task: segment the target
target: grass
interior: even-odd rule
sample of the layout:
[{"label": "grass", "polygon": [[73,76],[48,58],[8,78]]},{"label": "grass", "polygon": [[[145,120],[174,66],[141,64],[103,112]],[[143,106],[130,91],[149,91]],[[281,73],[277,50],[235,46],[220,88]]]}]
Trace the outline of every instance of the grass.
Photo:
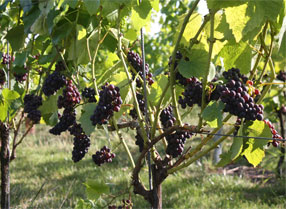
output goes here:
[{"label": "grass", "polygon": [[[39,126],[37,129],[37,135],[30,135],[19,147],[17,151],[17,157],[11,164],[11,208],[74,208],[79,200],[87,198],[84,183],[87,179],[91,179],[108,183],[113,195],[117,195],[127,188],[130,184],[130,164],[126,155],[123,150],[122,145],[115,149],[116,157],[112,163],[98,167],[92,162],[91,157],[92,153],[101,148],[106,141],[104,134],[100,133],[91,137],[91,145],[89,153],[83,160],[78,163],[74,164],[71,159],[71,153],[73,145],[72,139],[68,134],[57,137],[47,134],[47,130]],[[193,164],[189,168],[168,177],[163,184],[163,207],[180,209],[187,208],[257,208],[261,209],[266,208],[285,208],[286,202],[286,191],[285,179],[272,184],[266,184],[254,183],[247,179],[240,178],[236,176],[225,176],[210,172],[204,167],[208,167],[210,160],[203,159],[200,163]],[[139,196],[135,196],[131,191],[134,208],[150,208],[148,204]],[[138,156],[137,148],[131,138],[127,133],[126,138],[133,155]],[[112,148],[118,143],[118,138],[114,135],[110,135]],[[119,203],[122,198],[128,198],[129,194],[127,193],[115,199],[114,204]],[[147,176],[142,175],[142,179],[146,182]]]}]

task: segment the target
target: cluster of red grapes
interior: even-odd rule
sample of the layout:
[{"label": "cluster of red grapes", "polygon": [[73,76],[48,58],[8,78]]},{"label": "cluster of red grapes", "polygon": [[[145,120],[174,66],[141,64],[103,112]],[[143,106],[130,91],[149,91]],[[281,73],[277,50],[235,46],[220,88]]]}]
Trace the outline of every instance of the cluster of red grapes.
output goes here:
[{"label": "cluster of red grapes", "polygon": [[197,78],[193,77],[190,81],[189,83],[182,94],[185,97],[179,96],[179,98],[178,103],[180,104],[183,109],[184,109],[188,106],[191,107],[195,104],[197,104],[200,106],[201,106],[202,96],[202,82],[200,82]]},{"label": "cluster of red grapes", "polygon": [[85,88],[82,92],[82,97],[88,101],[86,102],[92,103],[96,103],[97,101],[95,97],[95,89],[93,88]]},{"label": "cluster of red grapes", "polygon": [[70,133],[70,134],[74,136],[74,145],[72,153],[72,160],[75,162],[77,162],[81,160],[85,155],[87,153],[90,146],[90,139],[85,133],[82,128],[80,124],[74,123],[73,126],[68,129]]},{"label": "cluster of red grapes", "polygon": [[279,72],[276,78],[279,80],[283,81],[284,83],[286,80],[286,72],[282,71],[279,71]]},{"label": "cluster of red grapes", "polygon": [[65,131],[76,122],[76,112],[72,108],[68,108],[64,110],[62,116],[59,117],[59,121],[53,128],[49,130],[50,133],[54,135],[59,135],[63,132]]},{"label": "cluster of red grapes", "polygon": [[42,97],[36,95],[30,94],[26,94],[24,98],[24,112],[29,114],[26,116],[35,124],[40,122],[41,117],[41,113],[38,109],[38,107],[42,105]]},{"label": "cluster of red grapes", "polygon": [[52,95],[57,91],[66,85],[67,81],[65,76],[60,74],[58,71],[55,71],[47,77],[44,82],[43,85],[42,89],[44,94],[47,96],[51,96]]},{"label": "cluster of red grapes", "polygon": [[[221,95],[221,99],[225,104],[224,112],[228,112],[241,118],[245,118],[247,120],[263,120],[263,110],[264,108],[262,104],[258,105],[254,103],[254,98],[252,97],[260,94],[260,92],[256,89],[251,93],[252,95],[248,94],[248,90],[250,90],[238,79],[241,79],[237,76],[240,70],[236,69],[235,68],[234,75],[232,72],[232,78],[228,73],[226,77],[224,72],[224,74],[225,78],[230,79],[225,86],[224,85],[222,91]],[[247,84],[252,88],[252,84],[253,85],[252,81],[247,81]]]},{"label": "cluster of red grapes", "polygon": [[191,137],[191,133],[187,131],[176,131],[176,132],[167,136],[166,135],[166,139],[168,143],[168,145],[166,151],[166,153],[170,155],[174,158],[182,154],[182,153],[184,149],[184,145],[187,139]]},{"label": "cluster of red grapes", "polygon": [[275,128],[273,124],[268,120],[264,120],[265,124],[267,124],[270,129],[271,129],[272,137],[273,139],[272,144],[274,147],[278,147],[279,143],[280,142],[275,139],[283,139],[278,133]]},{"label": "cluster of red grapes", "polygon": [[108,206],[108,209],[132,209],[133,203],[132,204],[131,200],[127,200],[123,199],[122,201],[123,205],[118,206],[118,207],[114,205],[112,205]]},{"label": "cluster of red grapes", "polygon": [[100,150],[95,153],[97,154],[92,155],[92,158],[95,164],[99,166],[100,166],[105,163],[109,163],[112,162],[112,159],[115,158],[116,155],[113,153],[111,153],[109,148],[105,146],[104,147],[100,149]]},{"label": "cluster of red grapes", "polygon": [[122,103],[122,100],[120,96],[120,89],[112,84],[110,84],[110,86],[107,82],[102,88],[102,89],[99,93],[99,100],[98,105],[97,105],[93,115],[90,118],[90,119],[95,127],[98,123],[99,125],[106,124],[108,121],[113,115],[114,111],[117,112],[120,110],[120,107]]},{"label": "cluster of red grapes", "polygon": [[[144,97],[142,94],[138,93],[136,93],[136,97],[139,104],[140,111],[141,111],[144,116],[145,114],[145,110],[146,110],[145,106],[145,102]],[[134,120],[137,119],[138,116],[135,108],[134,107],[131,111],[130,109],[130,114],[129,112],[130,115]]]},{"label": "cluster of red grapes", "polygon": [[0,69],[0,90],[5,83],[6,81],[6,78],[5,73],[3,69]]},{"label": "cluster of red grapes", "polygon": [[176,119],[173,115],[173,108],[170,106],[166,107],[168,108],[163,109],[161,113],[160,114],[160,120],[164,129],[165,129],[169,128],[173,126],[176,120]]},{"label": "cluster of red grapes", "polygon": [[[176,81],[178,81],[180,85],[187,86],[190,82],[190,78],[186,78],[182,75],[181,75],[179,71],[176,71],[175,76]],[[182,53],[179,51],[177,51],[176,54],[175,58],[174,69],[176,70],[177,67],[179,62],[183,57]],[[169,57],[169,61],[168,63],[170,69],[172,62],[172,56]],[[189,57],[188,59],[186,56],[185,61],[189,61]]]},{"label": "cluster of red grapes", "polygon": [[230,80],[241,81],[244,83],[247,83],[245,82],[249,79],[247,77],[240,73],[240,70],[236,68],[232,68],[227,71],[223,72],[223,75],[226,80]]},{"label": "cluster of red grapes", "polygon": [[[3,53],[5,54],[2,54],[2,60],[1,64],[6,65],[9,63],[11,63],[11,56],[7,54]],[[14,57],[13,56],[12,61],[14,61]]]},{"label": "cluster of red grapes", "polygon": [[[136,70],[137,73],[139,73],[139,75],[143,80],[143,61],[141,57],[136,52],[130,51],[129,51],[127,55],[127,58],[132,67]],[[147,64],[145,64],[146,79],[149,85],[151,85],[155,82],[154,81],[152,78],[152,76],[153,76],[151,72],[149,72],[149,65]],[[142,87],[141,81],[138,77],[136,80],[136,85],[138,88]],[[134,80],[135,78],[136,74],[132,72],[132,76]]]},{"label": "cluster of red grapes", "polygon": [[[13,74],[15,78],[16,81],[21,83],[27,80],[28,76],[28,73],[27,72],[23,73],[18,73],[14,72]],[[27,70],[27,67],[24,67],[25,70]]]},{"label": "cluster of red grapes", "polygon": [[80,103],[81,99],[80,93],[75,85],[73,85],[72,80],[68,80],[67,82],[67,86],[66,87],[63,91],[63,95],[59,96],[58,99],[58,108],[73,108],[75,105]]}]

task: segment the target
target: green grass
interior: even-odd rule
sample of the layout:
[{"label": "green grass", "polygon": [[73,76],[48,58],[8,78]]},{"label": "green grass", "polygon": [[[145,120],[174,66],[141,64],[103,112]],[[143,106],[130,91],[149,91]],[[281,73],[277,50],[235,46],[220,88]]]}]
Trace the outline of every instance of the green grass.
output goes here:
[{"label": "green grass", "polygon": [[[115,151],[117,156],[112,163],[98,167],[91,161],[91,155],[105,143],[105,135],[100,133],[91,137],[91,141],[92,145],[88,154],[84,159],[78,163],[74,164],[71,159],[71,153],[73,144],[72,139],[68,134],[57,137],[47,134],[47,130],[37,126],[37,135],[30,135],[19,147],[17,151],[17,157],[11,164],[11,204],[12,208],[58,208],[74,208],[78,200],[86,198],[85,186],[83,184],[87,179],[91,179],[109,183],[112,194],[116,195],[125,189],[130,185],[130,171],[128,158],[120,145]],[[185,208],[258,208],[285,208],[286,202],[286,191],[285,179],[272,184],[268,184],[254,183],[249,180],[240,178],[236,176],[224,176],[208,172],[205,165],[210,163],[208,160],[202,160],[202,164],[194,164],[187,169],[173,175],[169,176],[163,184],[163,207],[180,209]],[[132,195],[132,200],[134,203],[134,208],[150,208],[148,204],[139,196]],[[134,155],[138,156],[137,148],[129,135],[126,135],[126,139],[131,150]],[[112,148],[118,143],[118,138],[114,135],[110,135]],[[122,198],[129,198],[128,194],[118,197],[114,203],[119,203]],[[147,176],[143,174],[142,178],[146,183]]]}]

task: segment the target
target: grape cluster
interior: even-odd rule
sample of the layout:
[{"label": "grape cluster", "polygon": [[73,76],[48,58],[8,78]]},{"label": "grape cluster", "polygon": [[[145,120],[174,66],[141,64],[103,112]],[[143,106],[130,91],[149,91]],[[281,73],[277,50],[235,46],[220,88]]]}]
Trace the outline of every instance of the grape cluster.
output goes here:
[{"label": "grape cluster", "polygon": [[82,92],[82,97],[86,99],[88,99],[86,100],[90,103],[96,103],[97,101],[95,97],[95,89],[91,88],[85,88]]},{"label": "grape cluster", "polygon": [[132,204],[131,200],[127,200],[123,199],[122,202],[124,204],[117,207],[116,205],[112,205],[108,206],[108,209],[132,209],[133,203]]},{"label": "grape cluster", "polygon": [[173,108],[170,106],[166,107],[168,108],[163,109],[160,115],[160,120],[163,127],[165,129],[169,128],[173,126],[176,120],[176,119],[173,115]]},{"label": "grape cluster", "polygon": [[[27,72],[23,73],[18,73],[14,72],[13,74],[15,78],[16,81],[21,83],[27,80],[28,76],[28,73]],[[26,70],[27,70],[26,66],[25,69]]]},{"label": "grape cluster", "polygon": [[102,88],[102,89],[99,93],[99,100],[98,105],[97,105],[93,115],[90,118],[90,119],[95,127],[98,123],[99,125],[106,124],[108,121],[113,115],[114,111],[117,112],[120,110],[120,107],[122,103],[122,100],[120,96],[120,89],[112,84],[110,84],[110,86],[107,82]]},{"label": "grape cluster", "polygon": [[[243,84],[238,80],[229,80],[226,85],[227,86],[223,86],[222,94],[221,95],[221,99],[225,104],[224,112],[228,112],[241,118],[245,118],[247,120],[263,120],[263,109],[264,109],[263,105],[258,105],[254,103],[254,100],[252,96],[248,94],[248,90],[244,84]],[[260,92],[255,92],[258,93]]]},{"label": "grape cluster", "polygon": [[247,77],[241,74],[239,69],[235,68],[232,68],[227,71],[223,72],[223,75],[226,80],[242,81],[243,83],[247,83],[245,82],[249,79]]},{"label": "grape cluster", "polygon": [[278,147],[279,143],[280,142],[275,139],[283,139],[278,133],[275,128],[273,124],[268,120],[264,120],[264,123],[267,124],[271,131],[273,140],[272,143],[272,144],[274,147]]},{"label": "grape cluster", "polygon": [[[142,94],[138,93],[136,93],[136,97],[139,104],[140,111],[144,114],[142,115],[145,115],[145,110],[146,110],[145,106],[145,102],[144,97]],[[130,115],[134,120],[137,119],[138,116],[135,108],[134,107],[131,111],[130,109],[130,114],[129,112]]]},{"label": "grape cluster", "polygon": [[24,98],[24,112],[29,114],[27,116],[27,117],[36,124],[37,122],[38,124],[41,118],[41,113],[37,108],[42,105],[42,97],[31,94],[26,94]]},{"label": "grape cluster", "polygon": [[102,150],[96,152],[96,154],[92,155],[92,158],[95,164],[99,166],[100,166],[105,163],[109,163],[112,162],[112,159],[115,158],[115,154],[110,152],[110,149],[108,147],[104,146],[104,147],[100,149]]},{"label": "grape cluster", "polygon": [[60,72],[60,71],[64,71],[65,70],[65,66],[63,61],[58,61],[55,66],[55,71]]},{"label": "grape cluster", "polygon": [[80,103],[81,99],[80,93],[79,92],[76,86],[74,85],[73,84],[71,80],[69,80],[68,82],[67,80],[67,85],[65,89],[63,91],[63,95],[59,96],[58,99],[58,108],[73,108],[75,105]]},{"label": "grape cluster", "polygon": [[0,69],[0,90],[5,83],[6,81],[6,78],[5,73],[3,69]]},{"label": "grape cluster", "polygon": [[71,108],[66,108],[63,112],[62,116],[59,118],[59,122],[51,129],[50,128],[49,132],[54,135],[59,135],[63,132],[67,130],[68,130],[68,128],[74,124],[76,120],[76,111]]},{"label": "grape cluster", "polygon": [[141,135],[140,131],[137,130],[135,138],[136,138],[135,144],[139,147],[139,152],[142,152],[144,147],[144,140],[142,136]]},{"label": "grape cluster", "polygon": [[74,136],[74,145],[72,153],[72,160],[75,162],[77,162],[81,160],[85,155],[87,153],[90,146],[90,139],[84,132],[80,124],[74,123],[73,126],[68,129],[70,133],[70,134]]},{"label": "grape cluster", "polygon": [[184,149],[184,145],[187,139],[191,137],[191,133],[187,131],[176,131],[176,132],[167,136],[166,135],[166,139],[168,143],[166,151],[166,153],[170,155],[174,158],[182,154],[182,153]]},{"label": "grape cluster", "polygon": [[284,83],[286,80],[286,72],[282,71],[279,71],[279,72],[276,78],[279,80],[283,81]]},{"label": "grape cluster", "polygon": [[[6,65],[9,63],[11,63],[11,56],[7,54],[2,54],[2,60],[1,64]],[[14,57],[13,56],[12,61],[14,61]]]},{"label": "grape cluster", "polygon": [[[136,70],[137,73],[139,73],[139,75],[143,80],[143,61],[141,57],[136,52],[130,51],[129,51],[127,55],[127,58],[132,67]],[[152,76],[153,76],[151,72],[149,72],[149,65],[146,63],[145,65],[146,79],[149,85],[151,85],[155,82],[154,81],[152,78]],[[142,87],[142,85],[139,78],[137,78],[136,81],[136,85],[138,88]],[[134,79],[136,75],[132,72],[132,75],[133,79]]]},{"label": "grape cluster", "polygon": [[200,106],[201,106],[202,96],[202,84],[197,78],[193,77],[190,82],[186,87],[184,92],[182,93],[184,97],[180,96],[178,102],[184,110],[187,106],[191,107],[195,104],[197,104]]},{"label": "grape cluster", "polygon": [[66,85],[67,81],[64,75],[61,75],[59,72],[55,71],[53,73],[48,76],[45,80],[43,84],[43,88],[42,89],[44,94],[47,96],[53,95],[55,92]]},{"label": "grape cluster", "polygon": [[[175,80],[179,82],[181,85],[186,86],[191,82],[191,79],[190,78],[186,78],[181,74],[180,73],[178,70],[175,75]],[[179,62],[183,57],[183,56],[180,51],[177,51],[176,54],[175,58],[174,69],[176,70],[177,67]],[[168,63],[170,69],[172,62],[172,56],[169,57],[169,61]],[[189,57],[188,59],[186,56],[185,61],[189,61]]]}]

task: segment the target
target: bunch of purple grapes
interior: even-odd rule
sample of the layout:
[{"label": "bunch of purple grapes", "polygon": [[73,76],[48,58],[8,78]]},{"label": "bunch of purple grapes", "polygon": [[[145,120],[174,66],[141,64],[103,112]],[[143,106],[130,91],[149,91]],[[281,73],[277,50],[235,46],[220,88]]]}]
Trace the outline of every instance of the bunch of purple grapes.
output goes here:
[{"label": "bunch of purple grapes", "polygon": [[80,103],[81,99],[80,93],[79,92],[76,86],[74,85],[73,84],[71,80],[69,80],[66,87],[63,91],[63,95],[59,96],[58,101],[58,108],[73,108],[75,105]]},{"label": "bunch of purple grapes", "polygon": [[3,69],[0,69],[0,90],[5,83],[6,81],[6,78],[5,73]]},{"label": "bunch of purple grapes", "polygon": [[120,89],[112,84],[110,84],[110,86],[107,82],[102,88],[102,89],[99,93],[99,100],[98,105],[97,105],[93,115],[90,117],[90,121],[91,119],[93,125],[96,126],[97,124],[101,125],[103,124],[107,124],[108,120],[113,116],[114,111],[117,112],[119,111],[122,103],[122,100],[120,96]]},{"label": "bunch of purple grapes", "polygon": [[283,81],[284,83],[286,80],[286,72],[284,71],[279,71],[279,72],[276,78],[279,80]]},{"label": "bunch of purple grapes", "polygon": [[90,146],[90,139],[85,133],[82,128],[80,124],[74,123],[73,126],[68,129],[70,133],[70,134],[74,136],[74,145],[72,153],[72,160],[75,162],[77,162],[81,160],[85,155],[87,153]]},{"label": "bunch of purple grapes", "polygon": [[122,202],[124,204],[117,207],[116,205],[112,205],[108,206],[108,209],[132,209],[133,203],[132,204],[131,200],[127,200],[123,199]]},{"label": "bunch of purple grapes", "polygon": [[38,107],[42,105],[42,97],[31,94],[26,94],[24,98],[24,112],[29,114],[26,116],[35,124],[40,122],[41,117],[41,113],[38,109]]},{"label": "bunch of purple grapes", "polygon": [[[3,53],[5,54],[2,54],[2,60],[1,64],[6,65],[9,63],[11,63],[11,56],[7,54]],[[13,56],[12,61],[14,61],[14,57]]]},{"label": "bunch of purple grapes", "polygon": [[82,97],[86,99],[88,99],[86,100],[90,103],[96,103],[97,101],[95,97],[95,89],[93,88],[85,88],[82,92]]},{"label": "bunch of purple grapes", "polygon": [[[28,76],[28,73],[27,72],[23,73],[18,73],[14,72],[13,74],[15,78],[16,81],[21,83],[27,80]],[[27,70],[27,67],[25,67],[25,70]]]},{"label": "bunch of purple grapes", "polygon": [[[136,70],[137,73],[139,73],[139,75],[143,80],[143,61],[141,57],[136,52],[130,51],[129,51],[127,55],[127,58],[132,67]],[[149,65],[147,64],[145,64],[146,80],[150,86],[151,85],[155,82],[154,81],[152,78],[152,76],[153,76],[151,72],[149,72]],[[142,87],[141,81],[138,77],[136,80],[136,85],[138,88]],[[132,75],[134,81],[136,75],[132,71]]]},{"label": "bunch of purple grapes", "polygon": [[264,108],[262,104],[258,105],[254,103],[254,100],[252,96],[248,94],[248,90],[246,86],[239,80],[236,80],[232,79],[227,82],[226,86],[223,87],[221,95],[221,99],[225,104],[224,112],[228,112],[239,117],[240,118],[244,118],[247,120],[263,120],[263,110]]},{"label": "bunch of purple grapes", "polygon": [[166,136],[166,139],[168,143],[166,151],[166,153],[170,155],[174,158],[177,157],[182,154],[182,153],[184,149],[184,145],[187,139],[191,137],[191,133],[187,131],[177,131],[174,133]]},{"label": "bunch of purple grapes", "polygon": [[[141,111],[144,116],[145,114],[145,110],[146,110],[145,106],[145,102],[144,97],[142,94],[138,93],[136,93],[136,97],[139,104],[140,111]],[[132,110],[131,108],[129,115],[130,113],[130,115],[134,120],[137,119],[138,116],[135,108],[133,108]]]},{"label": "bunch of purple grapes", "polygon": [[170,106],[166,107],[168,108],[163,109],[163,110],[160,115],[160,120],[163,127],[165,129],[169,128],[173,126],[176,120],[176,119],[173,114],[173,108]]},{"label": "bunch of purple grapes", "polygon": [[109,148],[105,146],[104,147],[100,149],[102,150],[97,151],[96,154],[92,155],[92,158],[95,164],[99,166],[100,166],[105,163],[108,163],[112,162],[112,159],[115,158],[116,155],[113,153],[111,153]]},{"label": "bunch of purple grapes", "polygon": [[248,79],[247,77],[240,73],[240,70],[236,68],[232,68],[227,71],[223,72],[223,75],[226,80],[230,80],[239,81],[243,83],[246,83]]},{"label": "bunch of purple grapes", "polygon": [[45,80],[42,88],[43,92],[46,96],[50,96],[54,94],[57,91],[63,87],[67,84],[67,81],[65,76],[60,74],[58,71],[54,71],[53,73],[48,76]]},{"label": "bunch of purple grapes", "polygon": [[50,128],[49,132],[54,135],[59,135],[63,132],[65,131],[76,122],[76,114],[75,110],[72,109],[74,108],[66,108],[63,112],[62,116],[59,118],[59,122],[51,129]]},{"label": "bunch of purple grapes", "polygon": [[186,87],[184,92],[182,93],[184,97],[180,96],[178,102],[184,110],[187,106],[191,107],[195,104],[197,104],[200,106],[201,106],[202,96],[202,82],[200,82],[197,78],[193,77],[191,80],[191,81]]}]

